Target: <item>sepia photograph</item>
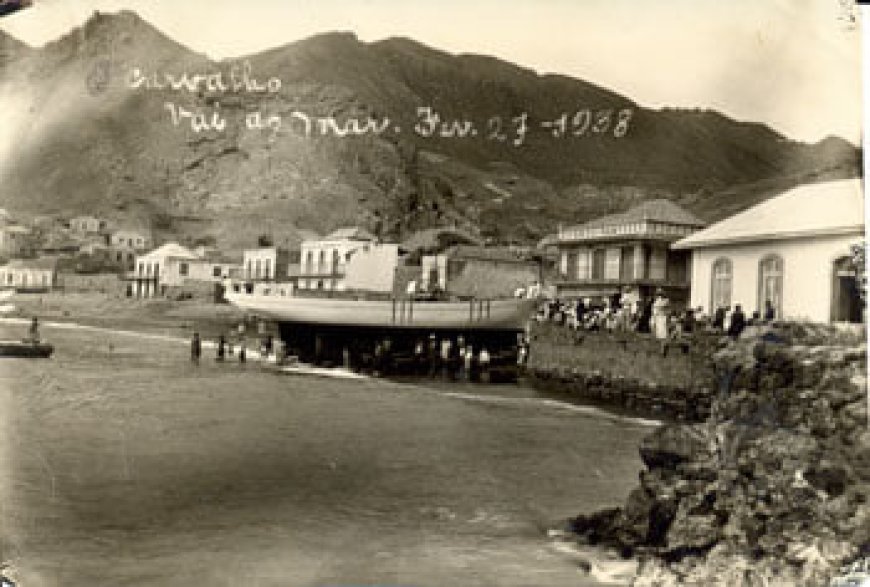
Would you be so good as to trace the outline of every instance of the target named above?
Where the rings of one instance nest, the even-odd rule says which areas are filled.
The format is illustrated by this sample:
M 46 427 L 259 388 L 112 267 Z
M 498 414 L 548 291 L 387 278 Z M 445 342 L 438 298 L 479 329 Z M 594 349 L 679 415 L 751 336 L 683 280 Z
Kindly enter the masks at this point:
M 868 415 L 862 45 L 864 9 L 851 0 L 319 0 L 0 0 L 0 587 L 110 586 L 407 587 L 870 587 L 870 419 Z

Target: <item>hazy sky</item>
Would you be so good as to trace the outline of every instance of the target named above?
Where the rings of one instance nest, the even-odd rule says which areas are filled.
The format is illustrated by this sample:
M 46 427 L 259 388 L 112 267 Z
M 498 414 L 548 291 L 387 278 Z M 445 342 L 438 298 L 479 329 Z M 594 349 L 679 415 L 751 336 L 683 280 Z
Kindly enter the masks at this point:
M 859 144 L 861 100 L 859 27 L 848 23 L 840 0 L 265 0 L 34 0 L 34 7 L 0 20 L 0 28 L 37 47 L 84 21 L 95 9 L 110 11 L 128 7 L 181 43 L 216 58 L 237 57 L 329 30 L 352 30 L 366 41 L 402 34 L 447 51 L 491 54 L 543 72 L 561 72 L 605 86 L 650 107 L 674 106 L 714 108 L 735 118 L 765 122 L 792 138 L 814 141 L 833 133 Z

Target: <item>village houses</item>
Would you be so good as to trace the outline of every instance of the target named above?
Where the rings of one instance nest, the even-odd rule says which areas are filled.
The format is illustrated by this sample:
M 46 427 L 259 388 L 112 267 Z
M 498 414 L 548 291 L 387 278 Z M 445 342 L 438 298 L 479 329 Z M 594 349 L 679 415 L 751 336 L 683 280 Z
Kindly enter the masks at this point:
M 714 224 L 675 243 L 674 250 L 693 253 L 691 305 L 711 313 L 718 309 L 740 305 L 747 314 L 758 312 L 762 317 L 769 304 L 776 318 L 809 320 L 819 322 L 861 322 L 863 305 L 858 288 L 857 277 L 851 261 L 851 247 L 864 241 L 864 202 L 861 179 L 851 179 L 800 186 Z

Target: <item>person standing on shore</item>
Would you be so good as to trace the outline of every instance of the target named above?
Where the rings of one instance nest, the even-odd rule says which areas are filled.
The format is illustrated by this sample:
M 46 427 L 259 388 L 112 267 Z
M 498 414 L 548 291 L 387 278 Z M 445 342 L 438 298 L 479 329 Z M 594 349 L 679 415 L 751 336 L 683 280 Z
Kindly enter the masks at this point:
M 220 335 L 218 339 L 216 361 L 224 361 L 225 357 L 226 347 L 226 340 L 224 335 Z
M 32 319 L 28 334 L 28 341 L 36 345 L 40 340 L 39 331 L 39 327 L 38 318 L 33 315 Z
M 191 361 L 196 364 L 199 364 L 199 360 L 201 355 L 201 351 L 202 349 L 200 336 L 198 332 L 194 332 L 191 343 Z

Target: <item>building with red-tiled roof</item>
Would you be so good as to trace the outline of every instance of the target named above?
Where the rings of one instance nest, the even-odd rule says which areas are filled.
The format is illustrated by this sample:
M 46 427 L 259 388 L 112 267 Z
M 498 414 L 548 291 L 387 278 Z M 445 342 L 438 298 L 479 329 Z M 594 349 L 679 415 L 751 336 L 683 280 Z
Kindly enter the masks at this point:
M 672 301 L 681 302 L 688 300 L 690 276 L 690 254 L 686 251 L 671 251 L 669 245 L 705 227 L 705 222 L 668 199 L 657 199 L 644 202 L 624 212 L 600 217 L 585 223 L 558 230 L 556 241 L 559 252 L 559 279 L 557 285 L 557 295 L 567 298 L 606 298 L 630 289 L 644 299 L 660 288 Z

